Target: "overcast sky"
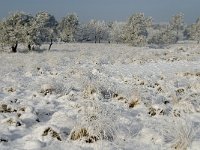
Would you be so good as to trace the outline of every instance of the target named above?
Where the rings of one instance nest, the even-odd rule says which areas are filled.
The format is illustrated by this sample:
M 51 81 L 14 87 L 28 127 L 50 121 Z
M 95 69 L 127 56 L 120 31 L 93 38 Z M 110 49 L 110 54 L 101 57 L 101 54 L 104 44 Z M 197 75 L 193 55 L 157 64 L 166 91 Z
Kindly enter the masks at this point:
M 127 19 L 130 15 L 136 12 L 144 12 L 146 16 L 152 16 L 155 22 L 167 22 L 171 16 L 179 12 L 184 13 L 185 17 L 185 21 L 189 23 L 194 22 L 200 15 L 200 0 L 0 0 L 0 18 L 5 18 L 3 17 L 8 16 L 9 12 L 22 11 L 29 13 L 34 14 L 39 11 L 47 11 L 54 15 L 58 20 L 64 16 L 68 13 L 72 12 L 76 12 L 80 20 L 84 22 L 93 19 L 107 20 L 115 21 L 113 20 L 123 21 Z

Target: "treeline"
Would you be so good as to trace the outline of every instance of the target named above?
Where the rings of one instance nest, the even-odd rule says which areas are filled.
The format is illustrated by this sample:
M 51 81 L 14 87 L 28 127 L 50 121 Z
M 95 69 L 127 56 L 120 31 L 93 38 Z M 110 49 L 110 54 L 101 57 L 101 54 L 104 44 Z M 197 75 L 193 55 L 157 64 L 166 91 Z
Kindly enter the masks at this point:
M 2 46 L 7 46 L 11 47 L 12 51 L 15 52 L 17 51 L 18 43 L 26 45 L 28 50 L 33 50 L 35 46 L 39 46 L 44 43 L 49 43 L 49 51 L 54 41 L 55 42 L 90 42 L 99 43 L 104 42 L 111 43 L 127 43 L 133 46 L 144 46 L 147 44 L 152 44 L 160 46 L 168 44 L 173 44 L 180 40 L 196 40 L 199 44 L 200 38 L 200 18 L 194 23 L 190 25 L 185 25 L 183 14 L 180 13 L 172 17 L 167 24 L 154 24 L 151 17 L 145 17 L 143 13 L 138 13 L 134 14 L 125 22 L 108 22 L 96 20 L 91 20 L 86 23 L 80 23 L 78 16 L 75 14 L 69 14 L 66 16 L 59 22 L 55 19 L 55 17 L 47 12 L 40 12 L 33 16 L 29 14 L 22 12 L 18 12 L 12 14 L 5 19 L 0 21 L 0 42 Z

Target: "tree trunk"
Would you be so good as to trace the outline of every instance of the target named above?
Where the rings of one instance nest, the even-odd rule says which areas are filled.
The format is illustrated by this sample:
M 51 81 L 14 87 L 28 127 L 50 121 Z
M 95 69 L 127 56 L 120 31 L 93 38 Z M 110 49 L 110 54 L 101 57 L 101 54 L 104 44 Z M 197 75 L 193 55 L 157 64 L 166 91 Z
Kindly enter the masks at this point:
M 199 39 L 197 42 L 198 45 L 200 43 Z
M 176 39 L 178 43 L 179 37 L 179 32 L 177 28 L 177 34 L 176 32 L 177 36 Z
M 97 38 L 95 34 L 95 43 L 97 43 Z
M 35 48 L 36 47 L 32 46 L 32 50 L 35 50 Z
M 14 44 L 11 48 L 13 53 L 16 53 L 17 51 L 18 41 L 16 41 L 15 47 Z
M 99 44 L 100 42 L 100 37 L 99 39 Z
M 31 49 L 31 45 L 29 43 L 28 46 L 29 52 Z
M 48 51 L 49 50 L 50 50 L 53 43 L 53 40 L 51 38 L 51 43 L 50 43 Z

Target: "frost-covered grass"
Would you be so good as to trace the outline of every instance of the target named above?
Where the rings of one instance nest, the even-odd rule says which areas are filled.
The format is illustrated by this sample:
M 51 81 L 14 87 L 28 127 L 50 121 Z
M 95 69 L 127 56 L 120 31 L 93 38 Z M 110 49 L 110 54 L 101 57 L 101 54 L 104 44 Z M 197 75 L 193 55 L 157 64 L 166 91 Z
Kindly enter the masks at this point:
M 51 51 L 31 52 L 27 53 L 22 52 L 14 53 L 0 52 L 0 149 L 4 150 L 15 149 L 46 149 L 51 150 L 80 149 L 147 149 L 151 150 L 160 149 L 183 149 L 198 150 L 200 146 L 200 56 L 200 46 L 193 44 L 181 44 L 171 45 L 163 49 L 153 49 L 146 47 L 138 48 L 125 45 L 115 44 L 54 44 Z M 43 45 L 41 49 L 45 49 L 48 45 Z

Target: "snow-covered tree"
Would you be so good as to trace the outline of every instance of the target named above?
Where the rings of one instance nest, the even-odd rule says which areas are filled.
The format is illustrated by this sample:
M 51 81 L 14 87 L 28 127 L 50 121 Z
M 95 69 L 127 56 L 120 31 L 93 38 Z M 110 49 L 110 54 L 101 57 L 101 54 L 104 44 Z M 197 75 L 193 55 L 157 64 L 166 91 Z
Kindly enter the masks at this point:
M 192 24 L 189 29 L 189 38 L 193 40 L 196 40 L 199 45 L 200 41 L 200 18 L 198 18 L 196 22 L 197 23 Z
M 18 43 L 25 43 L 26 39 L 27 31 L 29 28 L 31 24 L 30 23 L 33 17 L 30 15 L 26 14 L 22 12 L 17 12 L 12 14 L 5 20 L 1 23 L 1 42 L 6 45 L 11 46 L 12 50 L 12 52 L 16 52 L 17 51 Z
M 97 42 L 97 21 L 93 20 L 90 20 L 88 24 L 86 26 L 87 30 L 86 28 L 88 39 L 91 41 L 95 41 L 96 44 Z
M 173 44 L 177 42 L 180 38 L 180 36 L 183 36 L 184 23 L 183 19 L 183 15 L 182 13 L 176 14 L 178 15 L 173 16 L 169 23 L 170 24 L 162 25 L 157 25 L 155 30 L 156 32 L 149 38 L 148 43 L 151 44 L 164 45 Z
M 102 40 L 107 40 L 109 35 L 108 28 L 108 27 L 105 21 L 90 20 L 88 24 L 87 25 L 87 32 L 89 33 L 87 33 L 89 37 L 90 40 L 95 42 L 96 44 L 98 40 L 99 44 L 101 41 Z
M 123 30 L 125 23 L 123 22 L 113 22 L 110 29 L 110 33 L 109 37 L 110 35 L 110 40 L 113 42 L 119 43 L 123 42 Z
M 154 44 L 162 46 L 164 45 L 173 44 L 177 42 L 176 32 L 175 31 L 171 29 L 170 25 L 168 25 L 164 28 L 162 28 L 151 37 L 148 42 L 150 44 Z
M 78 29 L 79 23 L 78 16 L 75 14 L 70 14 L 68 15 L 62 19 L 60 23 L 59 24 L 58 28 L 60 32 L 60 37 L 62 41 L 66 42 L 70 42 L 75 41 L 75 35 Z
M 58 23 L 53 15 L 52 15 L 47 12 L 41 12 L 37 13 L 32 23 L 32 25 L 29 31 L 29 37 L 27 38 L 30 43 L 30 44 L 41 45 L 41 43 L 46 42 L 50 42 L 49 49 L 50 50 L 53 40 L 54 42 L 57 38 L 57 30 L 56 30 Z
M 108 27 L 107 23 L 104 21 L 97 21 L 96 28 L 97 38 L 99 43 L 101 43 L 101 41 L 107 41 L 109 36 Z
M 0 21 L 0 44 L 2 49 L 3 49 L 4 43 L 3 44 L 4 32 L 5 32 L 3 26 L 3 21 Z
M 89 32 L 87 26 L 87 24 L 80 24 L 78 27 L 74 37 L 75 37 L 75 41 L 80 42 L 85 42 L 90 41 L 89 36 Z
M 34 17 L 28 14 L 22 12 L 19 12 L 12 14 L 5 20 L 1 23 L 1 34 L 0 39 L 1 37 L 1 42 L 5 45 L 11 46 L 13 52 L 17 52 L 18 43 L 24 44 L 28 46 L 29 51 L 31 49 L 31 45 L 40 45 L 44 42 L 51 42 L 49 48 L 50 49 L 52 42 L 56 38 L 55 34 L 56 34 L 55 30 L 56 28 L 57 22 L 54 17 L 46 12 L 41 12 L 39 13 Z
M 170 25 L 173 31 L 174 29 L 176 32 L 177 42 L 179 40 L 179 36 L 181 35 L 178 35 L 182 32 L 183 34 L 184 22 L 184 15 L 181 13 L 180 13 L 176 15 L 172 17 L 172 18 L 170 22 Z
M 146 44 L 146 39 L 148 35 L 147 28 L 151 26 L 152 22 L 152 19 L 148 17 L 145 17 L 143 13 L 139 13 L 132 15 L 128 20 L 128 21 L 125 26 L 124 31 L 124 38 L 125 42 L 126 42 L 134 46 L 142 46 Z

